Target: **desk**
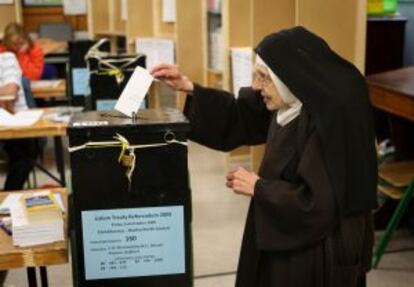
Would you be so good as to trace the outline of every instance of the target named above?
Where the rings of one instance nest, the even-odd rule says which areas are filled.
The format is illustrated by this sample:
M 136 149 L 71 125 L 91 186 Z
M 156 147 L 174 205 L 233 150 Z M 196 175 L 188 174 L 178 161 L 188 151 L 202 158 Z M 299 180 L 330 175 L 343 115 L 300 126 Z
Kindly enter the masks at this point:
M 65 226 L 65 241 L 57 242 L 51 244 L 41 245 L 32 247 L 22 248 L 13 246 L 11 237 L 1 230 L 0 231 L 0 270 L 6 270 L 16 268 L 27 268 L 29 287 L 36 286 L 36 278 L 35 267 L 41 267 L 41 281 L 43 287 L 47 287 L 47 274 L 46 270 L 43 266 L 62 264 L 68 263 L 68 236 L 67 238 L 68 221 L 67 212 L 64 216 Z M 62 188 L 58 189 L 50 189 L 54 192 L 61 193 L 66 212 L 68 211 L 68 198 L 66 190 Z M 0 192 L 0 202 L 2 202 L 10 192 Z M 32 190 L 30 191 L 23 191 L 26 192 L 34 192 L 40 190 Z
M 50 137 L 54 137 L 55 151 L 56 162 L 58 171 L 60 175 L 60 179 L 58 179 L 52 174 L 36 163 L 35 164 L 37 167 L 47 174 L 52 178 L 60 183 L 64 186 L 65 184 L 65 173 L 63 153 L 63 146 L 61 137 L 66 135 L 67 123 L 60 123 L 52 122 L 42 119 L 33 125 L 28 127 L 0 127 L 0 140 L 21 139 L 27 138 Z M 53 107 L 48 109 L 44 109 L 46 113 L 49 112 L 53 112 Z
M 367 81 L 372 105 L 377 108 L 395 116 L 392 121 L 393 135 L 394 143 L 404 156 L 408 155 L 411 159 L 413 151 L 412 148 L 414 140 L 412 133 L 414 118 L 414 67 L 409 67 L 378 74 L 371 75 L 367 77 Z
M 39 99 L 48 99 L 61 98 L 65 98 L 66 96 L 66 80 L 62 79 L 56 86 L 43 86 L 35 85 L 39 82 L 44 83 L 52 83 L 56 81 L 57 80 L 49 81 L 32 81 L 32 90 L 34 98 Z
M 414 67 L 410 67 L 368 76 L 367 79 L 370 95 L 372 105 L 379 109 L 383 110 L 387 112 L 407 119 L 414 122 Z

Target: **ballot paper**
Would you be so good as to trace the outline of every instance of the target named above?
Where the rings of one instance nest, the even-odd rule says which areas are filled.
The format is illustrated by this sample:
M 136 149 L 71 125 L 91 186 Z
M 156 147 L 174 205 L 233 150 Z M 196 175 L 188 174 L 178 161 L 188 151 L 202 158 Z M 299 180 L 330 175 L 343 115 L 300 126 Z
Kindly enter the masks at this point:
M 233 86 L 233 91 L 237 98 L 240 87 L 251 86 L 252 82 L 253 63 L 252 56 L 252 49 L 248 47 L 244 48 L 232 48 L 231 51 L 232 66 Z
M 21 127 L 30 126 L 34 124 L 40 119 L 43 114 L 43 110 L 26 110 L 20 111 L 15 114 L 12 114 L 2 108 L 0 108 L 0 126 L 19 127 Z
M 137 66 L 134 71 L 123 91 L 115 106 L 116 110 L 132 118 L 133 113 L 137 113 L 152 83 L 154 79 L 152 75 L 145 69 L 141 67 Z
M 136 38 L 136 49 L 137 53 L 141 53 L 146 55 L 146 65 L 147 69 L 151 70 L 155 65 L 163 63 L 168 64 L 175 64 L 175 48 L 174 41 L 170 39 L 160 38 Z

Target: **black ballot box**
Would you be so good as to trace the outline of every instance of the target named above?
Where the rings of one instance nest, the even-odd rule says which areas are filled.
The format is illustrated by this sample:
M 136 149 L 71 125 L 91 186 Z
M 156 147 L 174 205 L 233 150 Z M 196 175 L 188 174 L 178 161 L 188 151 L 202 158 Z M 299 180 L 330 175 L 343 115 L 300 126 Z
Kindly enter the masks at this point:
M 150 286 L 154 287 L 173 286 L 188 287 L 193 285 L 191 229 L 191 195 L 189 180 L 187 157 L 186 134 L 189 130 L 189 123 L 179 110 L 173 109 L 148 110 L 140 110 L 135 119 L 127 118 L 116 112 L 104 112 L 92 111 L 78 114 L 73 118 L 68 130 L 72 185 L 72 197 L 70 209 L 71 221 L 70 228 L 74 286 L 88 287 L 97 286 L 130 287 Z

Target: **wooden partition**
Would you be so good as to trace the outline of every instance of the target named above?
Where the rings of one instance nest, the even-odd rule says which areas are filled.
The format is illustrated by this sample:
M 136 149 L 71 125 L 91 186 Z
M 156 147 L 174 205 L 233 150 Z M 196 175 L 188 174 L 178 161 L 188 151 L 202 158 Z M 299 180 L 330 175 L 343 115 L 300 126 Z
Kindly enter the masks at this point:
M 162 0 L 128 0 L 128 19 L 126 22 L 126 32 L 128 47 L 128 52 L 136 52 L 135 41 L 137 37 L 150 38 L 165 38 L 174 40 L 175 44 L 175 50 L 176 62 L 180 67 L 183 72 L 196 82 L 203 84 L 206 82 L 206 40 L 205 1 L 176 0 L 176 22 L 164 22 L 162 18 Z M 155 84 L 152 92 L 153 96 L 150 102 L 152 107 L 158 107 L 160 104 L 159 96 L 161 88 L 159 84 Z M 176 104 L 177 107 L 182 107 L 184 102 L 184 95 L 178 93 Z
M 357 66 L 364 73 L 365 57 L 366 21 L 366 2 L 358 0 L 349 0 L 345 1 L 337 0 L 296 0 L 298 4 L 297 20 L 297 24 L 304 26 L 324 38 L 333 49 L 339 54 Z
M 4 29 L 10 22 L 13 22 L 22 23 L 23 21 L 22 17 L 22 13 L 20 1 L 16 0 L 15 0 L 13 4 L 4 4 L 0 5 L 0 38 L 2 38 Z

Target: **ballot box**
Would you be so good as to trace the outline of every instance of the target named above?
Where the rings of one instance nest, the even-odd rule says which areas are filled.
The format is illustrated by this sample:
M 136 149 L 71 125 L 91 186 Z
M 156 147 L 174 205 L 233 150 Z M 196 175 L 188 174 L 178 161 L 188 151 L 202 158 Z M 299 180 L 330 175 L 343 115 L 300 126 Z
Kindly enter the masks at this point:
M 134 118 L 128 118 L 117 112 L 103 112 L 93 111 L 82 113 L 74 117 L 68 129 L 72 187 L 72 201 L 70 209 L 71 221 L 71 243 L 74 286 L 88 287 L 93 286 L 133 287 L 146 286 L 158 287 L 165 286 L 193 286 L 191 230 L 191 196 L 188 171 L 186 134 L 189 129 L 189 123 L 179 110 L 173 109 L 148 110 L 141 110 Z

